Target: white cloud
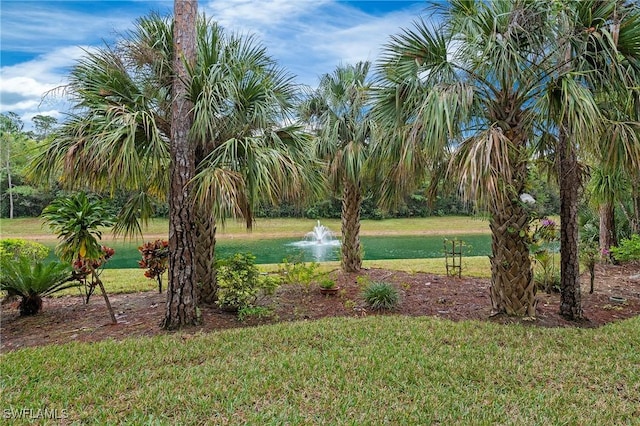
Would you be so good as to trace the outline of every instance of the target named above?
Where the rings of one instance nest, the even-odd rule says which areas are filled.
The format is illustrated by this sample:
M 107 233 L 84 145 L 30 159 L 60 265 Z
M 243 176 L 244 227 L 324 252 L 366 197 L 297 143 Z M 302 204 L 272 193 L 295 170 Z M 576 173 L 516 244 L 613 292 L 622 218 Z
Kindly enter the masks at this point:
M 35 115 L 44 114 L 41 108 L 46 107 L 49 114 L 57 117 L 61 116 L 61 111 L 65 111 L 68 107 L 67 103 L 56 89 L 66 84 L 66 73 L 75 60 L 83 55 L 88 47 L 84 47 L 63 47 L 39 56 L 32 60 L 13 65 L 0 68 L 2 76 L 0 80 L 0 112 L 12 111 L 20 115 L 25 123 Z
M 336 0 L 212 0 L 208 3 L 203 0 L 200 4 L 201 11 L 231 31 L 255 34 L 266 47 L 268 52 L 285 68 L 296 75 L 298 82 L 314 86 L 321 74 L 331 72 L 337 65 L 377 59 L 380 47 L 388 40 L 389 35 L 398 33 L 401 27 L 409 27 L 425 5 L 407 3 L 407 9 L 383 15 L 373 15 Z M 3 1 L 1 21 L 2 51 L 27 53 L 39 55 L 28 61 L 0 68 L 2 75 L 0 82 L 0 112 L 13 111 L 21 115 L 26 122 L 34 115 L 45 113 L 58 117 L 69 107 L 61 95 L 43 95 L 64 84 L 69 68 L 84 52 L 78 45 L 83 45 L 88 49 L 102 44 L 102 39 L 113 40 L 116 33 L 121 33 L 132 26 L 136 18 L 154 10 L 166 11 L 171 9 L 171 3 L 166 1 L 146 2 L 109 2 L 100 7 L 100 17 L 88 11 L 71 10 L 65 2 L 38 2 L 25 7 L 23 2 Z M 121 9 L 132 5 L 136 7 L 135 11 Z
M 1 21 L 2 50 L 38 53 L 43 53 L 60 46 L 61 42 L 67 45 L 84 44 L 98 42 L 104 38 L 112 38 L 116 33 L 131 27 L 134 18 L 125 14 L 106 16 L 77 11 L 67 8 L 65 2 L 29 2 L 3 1 Z
M 353 63 L 364 60 L 375 60 L 379 53 L 380 48 L 388 39 L 389 35 L 399 32 L 401 28 L 409 25 L 425 5 L 418 5 L 414 8 L 379 16 L 368 14 L 347 4 L 332 0 L 309 1 L 266 0 L 258 2 L 254 0 L 213 0 L 203 8 L 207 15 L 217 21 L 226 28 L 256 34 L 266 46 L 270 54 L 289 70 L 298 76 L 298 81 L 308 85 L 316 85 L 320 75 L 332 71 L 339 64 Z
M 298 0 L 294 1 L 288 0 L 263 0 L 259 1 L 251 0 L 213 0 L 203 7 L 208 15 L 225 27 L 254 32 L 259 28 L 271 28 L 294 22 L 301 17 L 309 16 L 324 5 L 330 3 L 332 0 Z

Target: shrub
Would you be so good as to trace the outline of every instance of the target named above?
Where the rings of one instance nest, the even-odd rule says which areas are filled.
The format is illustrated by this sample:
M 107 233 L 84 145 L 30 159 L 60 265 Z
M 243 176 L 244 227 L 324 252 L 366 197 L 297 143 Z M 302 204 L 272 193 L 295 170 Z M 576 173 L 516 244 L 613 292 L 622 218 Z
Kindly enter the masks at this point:
M 99 271 L 115 253 L 115 249 L 105 246 L 101 246 L 100 248 L 102 255 L 93 259 L 79 257 L 72 264 L 75 276 L 84 286 L 85 296 L 85 301 L 87 304 L 98 283 L 100 273 Z
M 147 278 L 153 279 L 155 278 L 158 283 L 159 292 L 162 293 L 162 274 L 168 269 L 169 259 L 168 241 L 159 239 L 153 242 L 148 242 L 139 247 L 138 248 L 142 256 L 142 260 L 138 262 L 139 266 L 147 269 L 144 274 Z
M 283 259 L 283 263 L 278 265 L 278 272 L 283 282 L 289 284 L 297 284 L 309 287 L 311 283 L 318 275 L 319 264 L 315 262 L 305 263 L 305 262 L 294 260 L 290 262 L 287 258 Z
M 379 310 L 389 310 L 395 308 L 399 301 L 399 295 L 397 289 L 392 284 L 384 282 L 372 282 L 364 289 L 362 294 L 365 301 L 372 309 Z
M 616 247 L 611 247 L 611 253 L 616 260 L 619 261 L 624 262 L 636 260 L 640 260 L 640 234 L 634 234 L 628 239 L 623 239 L 620 244 Z
M 269 276 L 261 276 L 255 262 L 255 256 L 249 253 L 244 254 L 238 253 L 229 258 L 219 260 L 216 262 L 218 293 L 218 299 L 216 303 L 221 307 L 237 310 L 252 306 L 260 293 L 265 294 L 272 294 L 279 284 L 279 280 Z
M 267 318 L 273 316 L 273 309 L 263 306 L 246 306 L 238 310 L 238 321 L 244 321 L 250 317 L 254 317 L 258 319 Z
M 332 279 L 327 277 L 320 280 L 319 284 L 320 288 L 325 289 L 332 289 L 336 287 L 336 282 Z
M 5 259 L 16 260 L 22 257 L 25 257 L 35 262 L 44 260 L 49 254 L 49 248 L 39 243 L 17 238 L 11 238 L 9 239 L 4 239 L 0 240 L 0 261 L 4 261 Z
M 54 261 L 46 264 L 40 261 L 34 261 L 28 257 L 22 256 L 16 260 L 3 260 L 0 264 L 0 290 L 5 291 L 10 295 L 16 295 L 22 298 L 19 305 L 20 315 L 34 315 L 42 309 L 42 297 L 47 296 L 67 288 L 79 286 L 79 282 L 75 281 L 72 269 L 68 264 Z

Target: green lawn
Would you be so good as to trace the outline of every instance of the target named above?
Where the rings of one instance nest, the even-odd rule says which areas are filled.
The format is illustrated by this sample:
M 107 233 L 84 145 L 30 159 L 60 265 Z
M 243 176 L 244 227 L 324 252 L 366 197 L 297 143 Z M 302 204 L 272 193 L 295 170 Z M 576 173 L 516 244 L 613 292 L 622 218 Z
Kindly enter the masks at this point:
M 24 409 L 53 409 L 68 422 L 87 424 L 281 424 L 301 425 L 322 424 L 340 425 L 421 424 L 594 425 L 637 424 L 640 413 L 640 317 L 595 329 L 553 329 L 466 321 L 456 323 L 435 318 L 377 317 L 337 318 L 311 322 L 288 323 L 207 334 L 177 334 L 121 341 L 29 348 L 2 355 L 2 405 L 5 414 Z
M 362 220 L 361 231 L 363 235 L 382 234 L 414 235 L 420 233 L 437 235 L 450 234 L 490 233 L 487 220 L 471 217 L 459 217 L 440 217 L 378 220 Z M 218 238 L 242 238 L 249 239 L 254 238 L 275 237 L 302 236 L 313 229 L 318 221 L 310 219 L 262 219 L 258 218 L 252 231 L 245 230 L 244 223 L 230 220 L 223 226 L 219 224 L 218 233 Z M 20 218 L 16 219 L 0 219 L 0 238 L 48 238 L 55 239 L 55 237 L 43 223 L 41 218 Z M 164 219 L 153 219 L 144 231 L 145 236 L 164 237 L 168 236 L 168 221 Z M 335 232 L 340 232 L 340 219 L 324 219 L 320 222 Z M 110 232 L 105 229 L 104 238 L 111 238 Z
M 640 317 L 594 329 L 550 329 L 472 321 L 454 322 L 428 317 L 371 316 L 363 318 L 329 318 L 313 322 L 286 323 L 206 334 L 181 332 L 154 337 L 86 344 L 75 343 L 23 349 L 0 355 L 3 418 L 11 418 L 11 424 L 42 422 L 29 416 L 54 415 L 63 423 L 100 424 L 285 424 L 297 425 L 468 424 L 544 425 L 549 424 L 639 424 L 640 410 Z M 486 223 L 463 217 L 448 223 L 439 219 L 367 222 L 363 229 L 390 229 L 411 234 L 419 229 L 431 232 L 466 225 L 465 232 L 486 232 Z M 105 270 L 102 277 L 109 293 L 156 289 L 155 281 L 144 278 L 141 270 Z M 445 274 L 442 258 L 393 261 L 367 261 L 364 266 Z M 314 223 L 301 221 L 269 220 L 269 231 L 253 230 L 267 234 L 306 230 Z M 489 276 L 488 257 L 464 258 L 464 276 Z M 23 225 L 1 221 L 3 238 L 7 229 L 12 236 L 36 235 L 33 221 L 21 220 Z M 338 262 L 322 263 L 322 270 L 337 269 Z M 263 271 L 273 271 L 277 265 L 260 265 Z M 167 224 L 158 222 L 156 231 Z

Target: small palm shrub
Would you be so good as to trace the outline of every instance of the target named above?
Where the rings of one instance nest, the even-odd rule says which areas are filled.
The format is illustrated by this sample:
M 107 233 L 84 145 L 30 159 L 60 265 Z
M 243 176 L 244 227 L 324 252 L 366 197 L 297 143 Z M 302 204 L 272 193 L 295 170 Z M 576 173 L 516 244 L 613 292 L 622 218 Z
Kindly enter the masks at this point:
M 42 310 L 42 297 L 47 296 L 65 289 L 78 286 L 79 282 L 75 280 L 72 268 L 68 264 L 54 261 L 46 264 L 40 261 L 34 261 L 24 255 L 15 260 L 3 260 L 0 264 L 0 290 L 5 291 L 10 295 L 16 295 L 21 297 L 19 308 L 21 316 L 34 315 Z
M 362 296 L 367 304 L 374 310 L 388 310 L 393 309 L 399 304 L 399 295 L 397 289 L 392 284 L 384 282 L 372 282 L 365 287 L 363 291 Z

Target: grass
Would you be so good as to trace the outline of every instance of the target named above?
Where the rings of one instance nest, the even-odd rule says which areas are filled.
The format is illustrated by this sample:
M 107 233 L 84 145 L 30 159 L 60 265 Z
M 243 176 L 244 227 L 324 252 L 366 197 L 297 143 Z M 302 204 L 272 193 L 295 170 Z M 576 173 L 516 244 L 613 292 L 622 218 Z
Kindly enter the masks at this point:
M 157 289 L 157 281 L 144 277 L 144 269 L 104 269 L 101 278 L 108 293 L 130 293 Z M 407 260 L 386 260 L 366 261 L 362 264 L 366 268 L 392 269 L 412 273 L 425 272 L 440 275 L 446 275 L 444 259 L 409 259 Z M 490 277 L 489 257 L 483 256 L 463 258 L 463 276 L 486 278 Z M 340 268 L 340 262 L 321 262 L 318 268 L 318 273 L 329 272 Z M 278 264 L 257 265 L 261 272 L 271 273 L 278 271 Z M 55 296 L 78 294 L 79 289 L 70 289 L 55 294 Z M 165 272 L 163 279 L 163 289 L 167 289 L 167 277 Z
M 23 349 L 0 355 L 1 405 L 5 419 L 12 418 L 12 424 L 32 423 L 30 416 L 43 412 L 63 417 L 66 423 L 111 424 L 316 424 L 354 425 L 401 424 L 638 424 L 640 401 L 640 317 L 593 329 L 549 329 L 471 321 L 455 322 L 429 317 L 374 316 L 362 318 L 329 318 L 313 322 L 286 323 L 207 334 L 182 332 L 153 337 L 85 344 L 77 343 Z M 155 280 L 144 279 L 142 270 L 105 270 L 102 276 L 109 293 L 157 289 Z M 364 267 L 444 274 L 444 259 L 416 259 L 397 261 L 366 261 Z M 446 222 L 412 221 L 410 225 L 393 225 L 388 221 L 366 223 L 369 230 L 386 228 L 401 231 L 453 229 L 449 217 Z M 463 276 L 490 276 L 487 257 L 463 258 Z M 295 232 L 309 230 L 309 222 L 269 221 L 271 233 L 289 232 L 288 224 L 296 223 Z M 2 236 L 24 236 L 30 225 L 0 222 Z M 338 262 L 322 263 L 321 272 L 339 268 Z M 260 265 L 262 272 L 277 270 L 277 265 Z M 467 217 L 464 222 L 481 228 Z
M 439 235 L 450 233 L 462 234 L 489 233 L 488 221 L 476 218 L 463 216 L 465 217 L 440 217 L 376 220 L 363 220 L 361 226 L 361 233 L 365 235 L 391 233 L 401 235 L 413 235 L 420 233 Z M 245 229 L 244 223 L 231 220 L 227 221 L 224 227 L 218 226 L 218 235 L 219 239 L 232 238 L 241 238 L 246 239 L 270 237 L 302 236 L 313 229 L 317 220 L 292 218 L 269 219 L 259 218 L 256 222 L 255 226 L 250 232 Z M 0 219 L 0 236 L 4 238 L 55 239 L 55 237 L 43 223 L 41 218 L 19 218 L 15 219 Z M 168 221 L 164 219 L 153 219 L 144 231 L 146 239 L 165 237 L 168 233 Z M 339 232 L 341 224 L 339 219 L 322 219 L 321 223 L 334 231 Z M 105 230 L 103 238 L 107 239 L 112 238 L 109 230 Z
M 408 424 L 638 424 L 640 385 L 640 317 L 594 329 L 546 329 L 516 325 L 506 326 L 481 322 L 452 322 L 435 318 L 386 317 L 336 318 L 313 322 L 289 323 L 208 334 L 176 334 L 119 341 L 29 348 L 2 355 L 2 404 L 5 414 L 24 409 L 50 409 L 68 417 L 65 421 L 92 424 L 323 424 L 347 425 Z

